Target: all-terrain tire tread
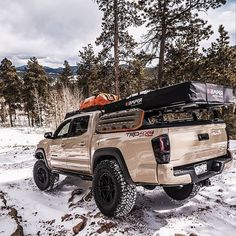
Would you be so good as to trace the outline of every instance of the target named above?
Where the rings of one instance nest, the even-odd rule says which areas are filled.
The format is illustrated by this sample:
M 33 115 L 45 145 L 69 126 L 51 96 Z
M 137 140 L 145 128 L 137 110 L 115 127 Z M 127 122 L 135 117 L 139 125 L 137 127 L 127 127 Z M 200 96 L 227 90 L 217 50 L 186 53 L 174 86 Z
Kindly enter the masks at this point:
M 49 170 L 44 161 L 45 160 L 41 160 L 41 158 L 39 161 L 38 159 L 34 165 L 34 170 L 33 170 L 35 173 L 35 169 L 36 169 L 38 165 L 44 165 L 48 171 L 49 177 L 49 179 L 50 183 L 49 183 L 47 188 L 41 191 L 50 191 L 53 187 L 56 179 L 58 179 L 59 175 L 57 174 L 52 173 L 51 170 Z
M 132 209 L 135 204 L 136 200 L 136 187 L 133 185 L 128 184 L 125 179 L 121 169 L 117 162 L 116 162 L 112 160 L 105 160 L 100 163 L 97 166 L 95 170 L 95 176 L 98 171 L 104 168 L 109 168 L 113 170 L 114 175 L 121 187 L 121 195 L 119 203 L 116 208 L 112 215 L 115 217 L 120 217 L 125 215 L 129 213 Z

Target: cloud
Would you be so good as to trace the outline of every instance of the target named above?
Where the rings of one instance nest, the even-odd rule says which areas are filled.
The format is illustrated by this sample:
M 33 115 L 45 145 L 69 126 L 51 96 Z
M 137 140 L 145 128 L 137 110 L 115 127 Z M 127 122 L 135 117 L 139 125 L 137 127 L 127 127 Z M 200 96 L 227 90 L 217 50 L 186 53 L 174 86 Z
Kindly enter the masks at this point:
M 26 64 L 28 59 L 33 56 L 36 56 L 42 64 L 54 67 L 62 66 L 64 59 L 68 60 L 74 66 L 78 60 L 77 52 L 89 43 L 94 43 L 95 39 L 100 33 L 101 18 L 102 14 L 93 0 L 9 0 L 0 0 L 0 59 L 7 57 L 11 59 L 16 66 Z M 203 42 L 202 46 L 209 46 L 211 41 L 217 37 L 217 30 L 219 25 L 224 24 L 231 37 L 231 45 L 236 44 L 235 39 L 235 18 L 236 4 L 234 0 L 231 0 L 224 6 L 218 9 L 208 11 L 208 14 L 201 14 L 213 26 L 213 30 L 216 32 L 209 41 Z M 131 33 L 138 39 L 141 31 L 146 29 L 143 28 L 139 29 L 132 29 Z
M 236 45 L 236 4 L 235 0 L 230 0 L 232 1 L 228 1 L 225 5 L 220 8 L 215 9 L 211 9 L 206 13 L 201 13 L 200 16 L 209 22 L 207 23 L 211 25 L 212 25 L 212 30 L 213 28 L 214 33 L 210 38 L 209 40 L 205 41 L 202 42 L 202 46 L 205 47 L 209 47 L 212 41 L 215 41 L 218 36 L 219 36 L 218 31 L 219 25 L 221 25 L 221 24 L 225 26 L 225 30 L 229 33 L 230 39 L 230 44 L 232 45 Z
M 26 0 L 0 0 L 0 58 L 7 57 L 13 60 L 15 64 L 19 65 L 31 56 L 35 56 L 42 59 L 40 61 L 56 66 L 63 63 L 64 60 L 69 58 L 74 65 L 78 59 L 77 55 L 79 50 L 88 43 L 93 43 L 99 33 L 100 29 L 101 14 L 93 1 L 83 0 Z

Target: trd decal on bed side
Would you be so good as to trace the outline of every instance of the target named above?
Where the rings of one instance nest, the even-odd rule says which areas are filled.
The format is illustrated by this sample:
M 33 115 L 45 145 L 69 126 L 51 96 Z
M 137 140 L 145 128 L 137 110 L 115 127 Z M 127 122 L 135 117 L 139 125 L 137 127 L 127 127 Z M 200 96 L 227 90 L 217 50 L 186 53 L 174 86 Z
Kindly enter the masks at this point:
M 128 135 L 126 136 L 130 138 L 139 137 L 150 137 L 154 135 L 154 130 L 148 130 L 144 131 L 137 131 L 125 133 Z

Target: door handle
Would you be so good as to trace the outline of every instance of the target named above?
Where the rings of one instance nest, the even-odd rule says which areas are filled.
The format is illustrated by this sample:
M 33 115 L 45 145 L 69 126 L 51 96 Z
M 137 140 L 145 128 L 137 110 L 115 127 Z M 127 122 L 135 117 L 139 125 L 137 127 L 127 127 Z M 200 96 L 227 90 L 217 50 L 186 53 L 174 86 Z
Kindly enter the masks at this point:
M 202 134 L 198 134 L 198 140 L 201 141 L 205 140 L 209 140 L 209 134 L 208 133 L 204 133 Z
M 86 145 L 85 141 L 81 141 L 79 144 L 80 147 L 84 147 Z

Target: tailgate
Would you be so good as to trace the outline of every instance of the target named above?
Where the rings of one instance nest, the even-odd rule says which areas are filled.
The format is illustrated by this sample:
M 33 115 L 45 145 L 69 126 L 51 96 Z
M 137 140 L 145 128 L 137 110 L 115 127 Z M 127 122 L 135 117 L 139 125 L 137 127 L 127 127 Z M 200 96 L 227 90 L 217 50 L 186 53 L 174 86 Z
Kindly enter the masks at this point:
M 169 129 L 170 149 L 171 153 L 170 162 L 173 166 L 179 166 L 206 160 L 220 156 L 225 155 L 227 151 L 227 140 L 226 127 L 225 123 L 216 123 L 218 124 L 195 125 L 176 127 L 170 127 Z

